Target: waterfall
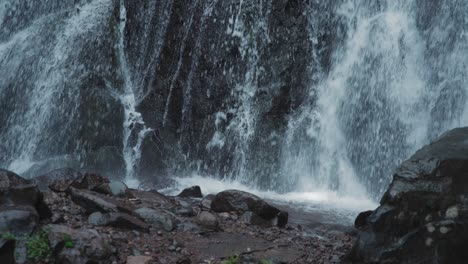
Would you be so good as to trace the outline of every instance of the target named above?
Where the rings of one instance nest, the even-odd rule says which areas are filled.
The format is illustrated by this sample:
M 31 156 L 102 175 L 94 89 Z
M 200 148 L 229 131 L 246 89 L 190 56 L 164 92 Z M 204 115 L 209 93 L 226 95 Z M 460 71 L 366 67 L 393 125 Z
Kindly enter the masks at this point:
M 345 1 L 336 11 L 347 30 L 341 45 L 334 50 L 331 71 L 325 74 L 317 86 L 311 87 L 311 97 L 317 97 L 316 105 L 303 108 L 298 116 L 290 121 L 289 139 L 286 143 L 287 148 L 295 147 L 301 149 L 288 155 L 285 169 L 292 170 L 301 188 L 335 189 L 340 193 L 358 195 L 368 193 L 377 198 L 382 194 L 391 178 L 391 173 L 398 164 L 435 136 L 452 127 L 466 125 L 466 91 L 468 87 L 466 80 L 466 68 L 467 56 L 455 50 L 430 49 L 435 41 L 441 41 L 439 28 L 442 24 L 431 26 L 436 28 L 430 33 L 422 31 L 418 26 L 418 1 L 379 1 L 374 5 L 358 1 Z M 464 73 L 451 65 L 431 65 L 431 57 L 444 55 L 463 62 Z M 451 68 L 461 73 L 431 83 L 432 78 Z M 305 129 L 307 139 L 292 143 L 290 138 L 301 129 Z M 439 101 L 448 99 L 441 96 L 451 97 L 447 103 L 456 100 L 457 106 L 438 106 L 443 108 L 437 109 Z M 458 92 L 459 84 L 453 85 L 451 78 L 463 80 L 463 90 Z M 463 102 L 442 91 L 448 88 L 453 92 L 453 96 L 461 96 Z M 466 35 L 455 41 L 466 47 Z M 442 22 L 450 24 L 452 20 L 444 14 Z M 445 123 L 444 129 L 433 130 L 441 122 Z M 441 4 L 443 8 L 458 8 L 454 5 Z M 453 114 L 452 107 L 457 111 L 464 114 Z M 434 113 L 440 115 L 434 119 Z
M 423 0 L 261 1 L 246 0 L 174 1 L 112 0 L 60 1 L 7 0 L 0 5 L 0 166 L 31 176 L 64 166 L 107 173 L 126 180 L 131 186 L 175 176 L 198 175 L 233 181 L 264 191 L 289 192 L 330 192 L 336 195 L 380 197 L 390 181 L 394 168 L 414 151 L 449 129 L 467 124 L 468 2 L 460 0 Z
M 137 102 L 137 98 L 136 89 L 133 84 L 132 78 L 125 53 L 125 31 L 127 20 L 127 13 L 125 5 L 125 0 L 120 0 L 120 11 L 118 51 L 118 56 L 120 64 L 124 87 L 123 92 L 120 98 L 124 108 L 123 137 L 123 148 L 122 152 L 125 163 L 125 180 L 128 185 L 134 188 L 137 188 L 139 184 L 135 174 L 135 170 L 141 157 L 141 146 L 146 135 L 154 130 L 146 126 L 141 114 L 136 110 Z
M 60 160 L 70 165 L 77 164 L 78 160 L 71 157 L 69 150 L 78 148 L 78 140 L 70 144 L 66 139 L 67 135 L 74 135 L 78 125 L 80 92 L 77 85 L 72 82 L 82 77 L 88 65 L 84 65 L 80 60 L 82 47 L 85 43 L 85 38 L 93 38 L 101 29 L 101 22 L 110 16 L 112 1 L 101 0 L 85 5 L 78 11 L 72 6 L 66 6 L 59 10 L 51 10 L 50 14 L 38 18 L 31 21 L 26 20 L 36 17 L 32 14 L 29 18 L 27 11 L 19 9 L 16 5 L 33 5 L 37 3 L 17 3 L 13 1 L 5 3 L 6 11 L 2 11 L 4 21 L 2 25 L 5 30 L 1 33 L 0 54 L 0 95 L 3 114 L 0 135 L 2 154 L 0 158 L 2 165 L 19 173 L 23 173 L 35 166 L 39 166 L 48 160 Z M 16 30 L 15 26 L 28 25 Z M 61 142 L 56 141 L 63 138 Z

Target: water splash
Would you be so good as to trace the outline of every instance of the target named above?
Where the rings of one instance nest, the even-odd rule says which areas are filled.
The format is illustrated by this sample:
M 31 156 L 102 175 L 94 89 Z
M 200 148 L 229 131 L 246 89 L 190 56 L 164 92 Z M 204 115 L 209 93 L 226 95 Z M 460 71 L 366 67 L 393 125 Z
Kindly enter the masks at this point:
M 326 189 L 306 192 L 299 192 L 279 193 L 272 191 L 264 191 L 256 189 L 235 180 L 217 180 L 210 177 L 203 177 L 196 174 L 188 178 L 175 178 L 176 182 L 175 187 L 162 190 L 164 192 L 174 195 L 176 195 L 185 188 L 197 185 L 201 186 L 202 191 L 204 195 L 211 194 L 215 194 L 221 191 L 233 189 L 249 192 L 254 194 L 264 199 L 272 200 L 276 202 L 283 202 L 291 205 L 302 206 L 308 205 L 314 208 L 318 207 L 322 210 L 341 211 L 345 210 L 350 212 L 349 220 L 353 221 L 358 212 L 365 210 L 375 209 L 378 205 L 370 199 L 362 199 L 351 196 L 346 196 Z

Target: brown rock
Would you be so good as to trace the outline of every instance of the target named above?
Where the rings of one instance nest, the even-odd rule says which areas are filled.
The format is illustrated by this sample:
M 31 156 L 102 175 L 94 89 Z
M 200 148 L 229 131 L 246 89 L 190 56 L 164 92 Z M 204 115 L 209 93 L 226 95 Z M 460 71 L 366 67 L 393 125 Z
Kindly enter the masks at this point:
M 126 264 L 151 264 L 153 260 L 153 258 L 149 256 L 129 256 L 128 255 Z

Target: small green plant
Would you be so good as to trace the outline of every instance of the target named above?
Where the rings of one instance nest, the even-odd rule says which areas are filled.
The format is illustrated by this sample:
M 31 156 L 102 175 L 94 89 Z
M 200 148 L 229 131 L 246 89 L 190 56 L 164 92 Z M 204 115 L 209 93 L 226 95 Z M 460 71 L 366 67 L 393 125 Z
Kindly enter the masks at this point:
M 74 244 L 72 240 L 70 235 L 66 234 L 64 238 L 65 246 L 67 248 L 73 248 L 74 246 Z
M 48 237 L 48 233 L 44 230 L 40 230 L 37 232 L 32 236 L 28 238 L 26 242 L 27 254 L 27 258 L 32 261 L 39 262 L 47 262 L 49 258 L 50 258 L 52 253 L 51 249 L 49 245 Z
M 266 259 L 261 259 L 259 262 L 259 264 L 271 264 L 271 261 Z
M 5 232 L 7 233 L 3 233 L 1 237 L 3 238 L 1 239 L 8 240 L 17 240 L 16 236 L 13 234 L 9 232 Z
M 221 263 L 223 264 L 239 264 L 240 262 L 240 257 L 237 255 L 233 256 L 231 256 L 226 259 L 226 260 Z

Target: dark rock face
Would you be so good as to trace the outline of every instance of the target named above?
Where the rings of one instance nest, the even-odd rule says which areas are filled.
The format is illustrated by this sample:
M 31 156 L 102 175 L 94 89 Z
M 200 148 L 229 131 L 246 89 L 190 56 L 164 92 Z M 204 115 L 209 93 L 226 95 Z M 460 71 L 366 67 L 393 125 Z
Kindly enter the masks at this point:
M 188 188 L 187 188 L 182 191 L 178 196 L 178 197 L 187 198 L 203 198 L 202 191 L 201 193 L 201 188 L 198 186 L 193 186 Z
M 230 212 L 234 211 L 241 214 L 248 212 L 252 212 L 257 216 L 267 221 L 277 218 L 278 216 L 282 219 L 279 222 L 281 226 L 285 226 L 287 222 L 287 214 L 282 213 L 280 210 L 270 205 L 258 197 L 252 194 L 245 192 L 237 190 L 227 190 L 217 194 L 214 198 L 211 204 L 211 209 L 216 212 Z M 254 221 L 255 224 L 260 221 Z
M 468 216 L 466 195 L 468 191 L 468 128 L 459 128 L 446 133 L 429 145 L 422 148 L 400 166 L 394 175 L 392 183 L 382 199 L 381 204 L 375 211 L 362 213 L 356 220 L 356 227 L 361 230 L 359 237 L 350 255 L 350 260 L 357 263 L 465 263 L 468 256 L 466 249 L 468 242 Z

